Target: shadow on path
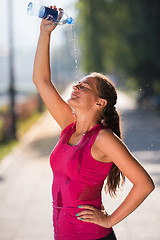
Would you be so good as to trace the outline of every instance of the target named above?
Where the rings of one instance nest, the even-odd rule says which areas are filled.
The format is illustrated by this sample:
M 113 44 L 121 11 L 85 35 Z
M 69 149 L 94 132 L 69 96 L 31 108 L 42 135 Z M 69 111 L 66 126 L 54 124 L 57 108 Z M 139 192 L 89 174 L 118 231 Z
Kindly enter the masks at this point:
M 124 111 L 122 114 L 122 119 L 123 125 L 125 128 L 124 136 L 124 140 L 127 144 L 131 151 L 137 151 L 160 150 L 160 122 L 157 118 L 158 116 L 156 113 L 138 108 L 134 110 L 130 111 Z
M 157 186 L 160 186 L 160 127 L 159 114 L 155 112 L 139 108 L 137 108 L 133 110 L 126 110 L 121 113 L 122 121 L 122 125 L 124 130 L 123 139 L 125 143 L 129 149 L 143 166 L 144 166 L 153 178 Z

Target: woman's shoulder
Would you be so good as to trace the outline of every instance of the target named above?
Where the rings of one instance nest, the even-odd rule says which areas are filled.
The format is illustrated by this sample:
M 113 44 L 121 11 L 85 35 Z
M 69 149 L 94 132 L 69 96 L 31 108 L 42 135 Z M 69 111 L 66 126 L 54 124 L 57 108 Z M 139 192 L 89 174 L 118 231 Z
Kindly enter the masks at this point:
M 126 153 L 126 147 L 125 145 L 122 141 L 111 129 L 104 128 L 100 130 L 95 141 L 93 145 L 92 150 L 93 155 L 97 157 L 98 159 L 102 158 L 105 159 L 105 162 L 112 162 L 114 157 L 114 160 L 125 151 Z
M 111 128 L 103 126 L 100 130 L 97 136 L 97 140 L 103 140 L 107 137 L 110 137 L 114 135 L 114 133 Z
M 117 144 L 122 144 L 122 140 L 112 131 L 113 130 L 107 127 L 106 127 L 102 129 L 101 129 L 98 134 L 94 144 L 95 147 L 99 149 L 105 149 L 106 147 L 113 148 Z
M 101 128 L 93 144 L 91 149 L 91 153 L 94 159 L 97 159 L 99 161 L 109 163 L 107 162 L 112 162 L 112 159 L 108 158 L 108 155 L 106 149 L 109 148 L 110 148 L 110 143 L 113 136 L 114 139 L 114 134 L 112 130 L 110 128 L 104 127 L 102 128 Z

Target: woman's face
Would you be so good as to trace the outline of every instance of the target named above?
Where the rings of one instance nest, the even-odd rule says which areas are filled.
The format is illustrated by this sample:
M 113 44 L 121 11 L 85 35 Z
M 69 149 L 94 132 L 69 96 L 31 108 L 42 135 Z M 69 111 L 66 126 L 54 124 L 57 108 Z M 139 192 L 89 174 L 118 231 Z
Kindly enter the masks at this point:
M 96 86 L 97 82 L 96 78 L 95 78 L 91 76 L 86 76 L 77 84 L 73 86 L 73 91 L 72 91 L 70 99 L 68 99 L 68 103 L 75 111 L 76 109 L 76 108 L 84 110 L 89 110 L 94 107 L 95 107 L 98 99 L 99 99 L 98 95 L 98 91 Z

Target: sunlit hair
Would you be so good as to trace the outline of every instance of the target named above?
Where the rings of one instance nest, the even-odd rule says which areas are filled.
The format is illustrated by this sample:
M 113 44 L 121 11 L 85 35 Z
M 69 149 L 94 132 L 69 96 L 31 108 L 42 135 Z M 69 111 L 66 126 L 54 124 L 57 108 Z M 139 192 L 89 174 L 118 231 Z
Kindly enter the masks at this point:
M 116 109 L 115 105 L 117 101 L 117 93 L 116 89 L 114 85 L 109 79 L 109 78 L 100 73 L 98 73 L 94 72 L 90 74 L 90 76 L 96 78 L 97 82 L 97 89 L 99 93 L 99 97 L 107 100 L 107 104 L 103 109 L 101 116 L 101 122 L 102 122 L 104 126 L 110 127 L 115 134 L 120 138 L 122 138 L 121 130 L 121 126 L 120 116 L 117 110 Z M 110 196 L 116 196 L 117 189 L 122 185 L 123 185 L 125 181 L 125 177 L 124 175 L 114 163 L 113 163 L 112 167 L 108 175 L 106 180 L 107 180 L 105 187 L 105 192 L 109 192 Z

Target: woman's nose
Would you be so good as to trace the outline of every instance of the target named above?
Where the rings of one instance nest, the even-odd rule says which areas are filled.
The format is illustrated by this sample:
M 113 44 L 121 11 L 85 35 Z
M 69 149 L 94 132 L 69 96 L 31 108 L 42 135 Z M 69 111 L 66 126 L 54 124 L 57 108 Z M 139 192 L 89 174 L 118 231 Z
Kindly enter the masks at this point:
M 78 90 L 79 89 L 79 85 L 77 84 L 78 85 L 73 85 L 73 90 Z

